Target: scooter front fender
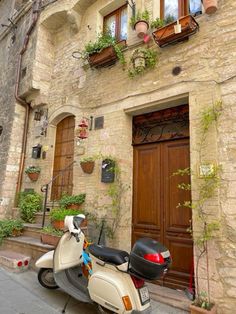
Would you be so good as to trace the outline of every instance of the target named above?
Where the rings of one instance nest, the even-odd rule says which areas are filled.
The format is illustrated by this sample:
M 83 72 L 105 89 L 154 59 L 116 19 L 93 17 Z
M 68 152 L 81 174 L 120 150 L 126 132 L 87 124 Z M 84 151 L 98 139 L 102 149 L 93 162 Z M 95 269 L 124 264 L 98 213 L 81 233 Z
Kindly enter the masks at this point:
M 54 250 L 50 251 L 41 256 L 36 262 L 35 265 L 37 268 L 49 268 L 53 269 L 53 260 Z

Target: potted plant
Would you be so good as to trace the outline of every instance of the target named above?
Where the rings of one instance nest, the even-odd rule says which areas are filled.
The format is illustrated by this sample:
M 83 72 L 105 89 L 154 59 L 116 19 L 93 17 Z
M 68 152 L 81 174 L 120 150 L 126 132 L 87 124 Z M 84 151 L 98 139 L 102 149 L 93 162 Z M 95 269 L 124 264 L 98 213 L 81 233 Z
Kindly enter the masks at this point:
M 60 239 L 63 234 L 63 232 L 64 231 L 53 228 L 50 224 L 49 226 L 44 227 L 41 232 L 41 242 L 45 244 L 50 244 L 48 245 L 56 246 Z
M 128 71 L 128 75 L 132 78 L 133 78 L 138 75 L 142 74 L 147 70 L 153 68 L 154 68 L 157 62 L 157 51 L 152 49 L 146 48 L 137 48 L 133 53 L 131 57 L 131 65 Z
M 157 29 L 163 27 L 165 25 L 165 21 L 159 18 L 156 18 L 156 19 L 152 21 L 150 25 L 152 29 Z
M 2 242 L 3 238 L 11 236 L 17 236 L 21 235 L 22 231 L 24 227 L 22 221 L 19 219 L 5 219 L 0 221 L 0 243 Z
M 173 21 L 173 17 L 169 16 L 164 21 L 164 26 L 158 28 L 152 33 L 154 40 L 160 48 L 168 45 L 171 44 L 185 40 L 189 38 L 189 36 L 194 34 L 198 31 L 199 27 L 198 23 L 196 21 L 191 14 L 186 16 L 180 17 L 177 21 Z
M 40 167 L 36 166 L 30 166 L 25 169 L 25 173 L 27 174 L 31 181 L 37 181 L 41 170 Z
M 190 306 L 190 313 L 193 314 L 216 314 L 216 305 L 210 302 L 206 292 L 200 292 L 198 296 Z
M 85 193 L 81 193 L 83 194 L 74 195 L 70 195 L 64 194 L 60 200 L 59 201 L 59 205 L 61 208 L 78 209 L 79 209 L 81 204 L 84 203 L 86 195 Z
M 218 5 L 217 4 L 218 1 L 216 0 L 202 0 L 202 1 L 204 8 L 205 12 L 210 15 L 215 13 L 217 10 Z
M 97 67 L 95 68 L 107 66 L 115 63 L 118 59 L 123 64 L 125 64 L 125 60 L 124 55 L 122 51 L 125 45 L 126 45 L 126 41 L 117 42 L 115 38 L 108 33 L 105 33 L 98 35 L 98 36 L 95 42 L 90 42 L 86 45 L 84 50 L 80 54 L 85 64 L 87 63 L 92 67 Z
M 96 157 L 94 156 L 87 156 L 89 157 L 84 157 L 80 159 L 80 165 L 84 173 L 90 174 L 92 173 L 94 168 L 95 162 Z
M 19 205 L 20 211 L 20 216 L 22 220 L 29 223 L 33 223 L 35 219 L 35 216 L 36 212 L 40 211 L 42 207 L 42 199 L 41 195 L 33 191 L 34 192 L 21 192 L 19 196 L 18 207 Z
M 83 212 L 80 210 L 81 211 L 71 209 L 59 208 L 55 208 L 49 213 L 50 217 L 52 226 L 56 229 L 64 230 L 64 218 L 67 216 L 74 216 L 79 214 Z
M 149 12 L 146 8 L 143 12 L 138 11 L 137 14 L 133 15 L 130 20 L 130 25 L 136 32 L 138 37 L 140 38 L 144 38 L 145 34 L 146 35 L 149 28 L 150 13 Z

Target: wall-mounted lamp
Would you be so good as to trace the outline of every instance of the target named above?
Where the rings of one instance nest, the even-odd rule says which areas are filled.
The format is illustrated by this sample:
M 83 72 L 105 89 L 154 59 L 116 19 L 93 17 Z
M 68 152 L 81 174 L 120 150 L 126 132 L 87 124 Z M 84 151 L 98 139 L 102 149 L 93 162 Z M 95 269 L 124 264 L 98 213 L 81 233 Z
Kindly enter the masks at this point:
M 127 0 L 127 2 L 126 2 L 130 7 L 132 10 L 132 15 L 134 18 L 136 11 L 136 5 L 134 1 L 135 0 Z

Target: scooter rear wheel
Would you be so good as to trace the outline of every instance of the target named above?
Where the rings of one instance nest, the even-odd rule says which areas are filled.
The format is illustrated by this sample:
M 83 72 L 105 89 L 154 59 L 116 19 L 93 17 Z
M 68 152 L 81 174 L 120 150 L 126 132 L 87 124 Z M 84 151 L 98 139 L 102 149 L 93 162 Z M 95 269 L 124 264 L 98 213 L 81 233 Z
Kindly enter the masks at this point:
M 40 284 L 44 287 L 48 289 L 55 289 L 59 288 L 54 279 L 53 272 L 54 271 L 50 268 L 41 268 L 38 273 L 38 280 Z

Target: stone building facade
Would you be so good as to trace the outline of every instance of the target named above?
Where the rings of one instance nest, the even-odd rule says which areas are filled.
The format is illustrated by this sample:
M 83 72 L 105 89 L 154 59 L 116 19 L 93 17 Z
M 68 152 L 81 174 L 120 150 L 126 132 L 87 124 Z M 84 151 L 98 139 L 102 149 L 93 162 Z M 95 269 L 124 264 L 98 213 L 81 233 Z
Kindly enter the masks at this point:
M 236 197 L 234 183 L 236 179 L 235 160 L 236 155 L 235 132 L 236 115 L 234 110 L 236 97 L 235 88 L 236 64 L 235 60 L 236 38 L 236 4 L 234 0 L 218 0 L 218 9 L 215 14 L 209 15 L 203 13 L 195 17 L 200 30 L 187 41 L 161 48 L 156 45 L 152 39 L 146 45 L 135 33 L 131 27 L 127 26 L 127 48 L 123 51 L 128 64 L 125 68 L 119 62 L 109 67 L 96 69 L 90 68 L 84 69 L 82 60 L 72 57 L 73 53 L 83 49 L 85 44 L 96 39 L 97 34 L 103 30 L 103 18 L 126 3 L 122 0 L 60 0 L 56 1 L 43 1 L 43 7 L 22 59 L 19 95 L 30 104 L 29 126 L 25 166 L 36 165 L 42 167 L 38 182 L 32 182 L 24 174 L 21 189 L 31 188 L 40 193 L 41 186 L 49 182 L 53 175 L 57 129 L 59 124 L 67 118 L 74 116 L 75 124 L 73 151 L 73 194 L 86 192 L 86 210 L 100 217 L 109 214 L 109 206 L 112 207 L 107 184 L 101 182 L 101 157 L 96 160 L 94 172 L 90 175 L 84 174 L 79 165 L 80 158 L 98 154 L 115 158 L 120 170 L 120 178 L 124 185 L 119 205 L 119 222 L 113 241 L 114 246 L 129 250 L 131 246 L 132 222 L 135 218 L 132 208 L 138 183 L 134 181 L 133 173 L 138 173 L 134 158 L 135 145 L 132 147 L 133 118 L 165 109 L 188 105 L 189 120 L 190 165 L 196 174 L 203 164 L 220 165 L 222 169 L 221 183 L 215 196 L 207 202 L 206 210 L 209 217 L 216 217 L 220 222 L 220 227 L 214 239 L 209 242 L 209 270 L 206 258 L 201 262 L 198 275 L 201 289 L 206 291 L 206 270 L 210 277 L 210 291 L 212 298 L 217 304 L 219 313 L 232 314 L 236 305 L 236 286 L 235 229 L 236 225 L 235 202 Z M 6 17 L 10 15 L 17 26 L 15 40 L 12 44 L 12 28 L 2 29 L 0 36 L 0 65 L 1 69 L 0 124 L 3 128 L 0 138 L 0 178 L 0 216 L 10 216 L 14 202 L 22 142 L 25 109 L 14 99 L 14 89 L 17 65 L 16 61 L 31 20 L 31 1 L 22 4 L 21 10 L 14 13 L 14 1 L 0 0 L 1 22 L 7 22 Z M 127 68 L 134 50 L 147 45 L 158 53 L 158 63 L 154 68 L 133 79 L 129 79 Z M 199 143 L 201 136 L 201 114 L 205 109 L 210 108 L 217 102 L 222 102 L 222 111 L 216 127 L 211 126 L 204 147 L 199 158 Z M 91 115 L 94 121 L 98 118 L 103 119 L 103 128 L 95 127 L 95 122 L 91 125 L 87 139 L 79 141 L 76 132 L 83 116 L 91 123 Z M 144 0 L 136 0 L 136 10 L 149 9 L 153 18 L 160 17 L 160 1 Z M 192 197 L 193 201 L 198 199 L 199 176 L 192 175 Z M 32 147 L 41 146 L 41 156 L 37 159 L 32 159 Z M 198 231 L 198 221 L 193 210 L 191 218 L 194 232 Z M 172 70 L 177 67 L 181 70 L 179 75 L 174 75 Z M 40 121 L 35 120 L 35 111 L 42 115 Z M 128 18 L 133 14 L 129 4 L 127 8 Z M 194 245 L 195 262 L 199 253 Z M 161 153 L 162 158 L 172 158 Z

